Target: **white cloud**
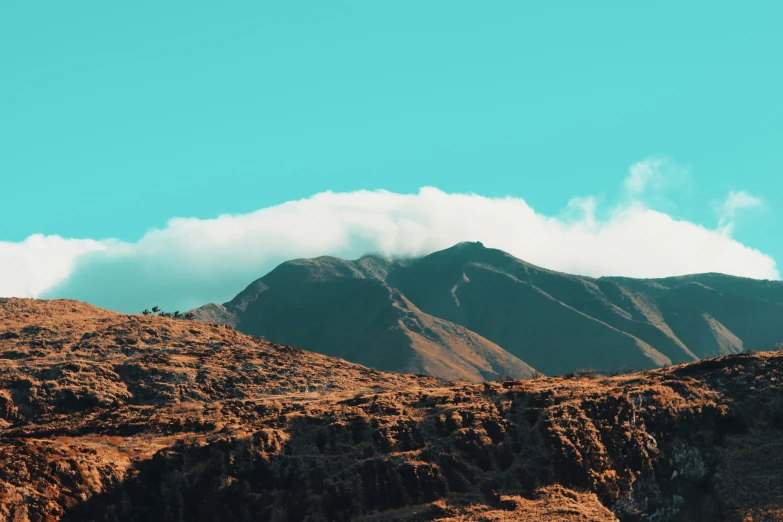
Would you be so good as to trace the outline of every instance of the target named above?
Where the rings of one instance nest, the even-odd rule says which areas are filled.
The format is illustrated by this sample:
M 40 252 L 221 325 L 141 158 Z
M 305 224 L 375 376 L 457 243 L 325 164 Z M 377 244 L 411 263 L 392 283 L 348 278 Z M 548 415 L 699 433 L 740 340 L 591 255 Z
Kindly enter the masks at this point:
M 624 179 L 624 185 L 626 192 L 631 199 L 637 199 L 650 190 L 661 191 L 675 185 L 682 186 L 690 183 L 690 171 L 688 167 L 684 166 L 669 158 L 663 157 L 651 157 L 636 163 L 630 167 L 628 176 Z
M 47 236 L 36 234 L 18 243 L 0 241 L 0 297 L 34 297 L 64 280 L 70 274 L 77 259 L 86 253 L 103 250 L 106 246 L 98 241 L 77 239 L 67 239 L 57 236 Z
M 597 202 L 595 198 L 591 196 L 586 197 L 575 197 L 570 200 L 566 208 L 566 216 L 570 217 L 575 215 L 576 211 L 580 211 L 581 215 L 577 214 L 577 218 L 575 222 L 584 228 L 591 230 L 595 228 L 596 222 L 595 216 L 597 208 Z
M 719 220 L 718 229 L 725 235 L 730 235 L 733 230 L 735 225 L 734 221 L 739 211 L 746 209 L 755 208 L 763 206 L 762 200 L 742 190 L 738 191 L 731 191 L 723 202 L 718 206 Z
M 647 188 L 648 184 L 655 183 L 660 183 L 662 177 L 659 170 L 662 160 L 647 159 L 631 166 L 630 171 L 624 182 L 625 187 L 628 193 L 632 195 L 637 195 L 641 193 Z
M 175 218 L 163 229 L 150 231 L 136 243 L 102 242 L 34 236 L 21 243 L 0 243 L 0 295 L 22 295 L 75 298 L 109 308 L 132 312 L 154 305 L 183 310 L 209 302 L 223 302 L 286 259 L 330 254 L 353 259 L 369 251 L 391 256 L 423 255 L 468 240 L 504 250 L 531 263 L 560 271 L 596 276 L 659 277 L 709 271 L 752 277 L 777 279 L 780 275 L 772 258 L 731 238 L 720 228 L 712 230 L 651 209 L 631 200 L 598 216 L 595 198 L 573 198 L 563 216 L 548 216 L 535 211 L 522 198 L 491 198 L 470 194 L 449 194 L 434 188 L 423 188 L 416 194 L 400 194 L 383 191 L 327 192 L 242 215 L 225 215 L 213 219 Z M 728 208 L 746 208 L 750 201 L 735 195 Z

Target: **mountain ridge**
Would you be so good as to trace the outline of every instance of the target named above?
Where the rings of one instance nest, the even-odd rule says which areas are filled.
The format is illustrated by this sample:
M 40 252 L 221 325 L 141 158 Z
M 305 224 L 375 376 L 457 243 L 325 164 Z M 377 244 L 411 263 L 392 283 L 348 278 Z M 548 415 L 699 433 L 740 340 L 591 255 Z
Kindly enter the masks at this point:
M 330 355 L 343 356 L 390 372 L 411 369 L 411 357 L 373 361 L 371 338 L 363 338 L 364 348 L 348 354 L 337 347 L 344 342 L 323 320 L 322 315 L 360 324 L 368 323 L 372 307 L 353 306 L 350 302 L 390 301 L 398 293 L 406 302 L 407 312 L 421 317 L 419 322 L 436 320 L 439 329 L 460 330 L 459 337 L 492 352 L 495 360 L 513 361 L 516 365 L 506 373 L 513 376 L 521 365 L 549 375 L 569 373 L 580 369 L 615 370 L 622 367 L 652 368 L 753 349 L 774 349 L 783 337 L 783 283 L 709 273 L 653 279 L 639 279 L 612 276 L 596 278 L 562 273 L 537 266 L 477 242 L 464 242 L 423 257 L 392 260 L 369 254 L 352 261 L 328 256 L 287 261 L 249 285 L 233 299 L 221 305 L 208 305 L 193 311 L 198 319 L 232 324 L 241 331 L 281 342 L 289 342 Z M 417 351 L 421 368 L 438 366 L 437 376 L 450 379 L 482 380 L 493 374 L 466 368 L 463 358 L 454 355 L 454 342 L 444 334 L 426 349 Z M 406 331 L 403 312 L 395 318 L 387 317 L 386 330 L 404 332 L 392 345 L 387 335 L 384 351 L 405 350 L 415 343 L 414 334 Z M 279 296 L 287 294 L 300 296 L 291 302 L 314 299 L 319 302 L 305 313 Z M 451 352 L 451 370 L 428 359 L 428 352 Z M 388 288 L 384 297 L 371 297 L 373 285 Z M 494 375 L 504 374 L 503 367 L 493 367 Z M 262 303 L 274 303 L 274 312 Z

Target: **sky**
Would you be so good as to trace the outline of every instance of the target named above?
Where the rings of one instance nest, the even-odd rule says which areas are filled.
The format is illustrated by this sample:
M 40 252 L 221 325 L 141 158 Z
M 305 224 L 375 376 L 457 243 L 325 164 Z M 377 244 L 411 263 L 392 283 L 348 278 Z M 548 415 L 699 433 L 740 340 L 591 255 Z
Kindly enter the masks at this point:
M 127 312 L 154 302 L 182 308 L 226 300 L 277 263 L 294 256 L 383 254 L 419 255 L 461 240 L 479 240 L 549 268 L 592 275 L 662 276 L 709 270 L 776 280 L 783 250 L 778 231 L 783 223 L 783 67 L 783 5 L 779 2 L 517 2 L 408 1 L 256 2 L 3 2 L 0 6 L 0 296 L 71 297 Z

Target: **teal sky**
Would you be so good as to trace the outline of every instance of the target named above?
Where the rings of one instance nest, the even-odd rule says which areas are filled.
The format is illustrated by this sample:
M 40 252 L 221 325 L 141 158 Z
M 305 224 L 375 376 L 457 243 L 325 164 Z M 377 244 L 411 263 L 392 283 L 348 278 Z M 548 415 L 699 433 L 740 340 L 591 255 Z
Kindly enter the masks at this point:
M 667 212 L 713 228 L 718 221 L 713 206 L 732 190 L 744 190 L 764 200 L 764 208 L 738 220 L 734 237 L 782 262 L 783 188 L 783 2 L 691 2 L 385 2 L 190 2 L 156 1 L 2 2 L 0 13 L 0 241 L 19 241 L 34 233 L 133 241 L 175 216 L 208 218 L 224 213 L 242 213 L 327 190 L 385 189 L 406 194 L 431 185 L 445 191 L 522 197 L 538 211 L 555 215 L 574 196 L 596 195 L 607 202 L 618 199 L 629 165 L 650 156 L 666 156 L 690 168 L 692 183 L 669 189 Z

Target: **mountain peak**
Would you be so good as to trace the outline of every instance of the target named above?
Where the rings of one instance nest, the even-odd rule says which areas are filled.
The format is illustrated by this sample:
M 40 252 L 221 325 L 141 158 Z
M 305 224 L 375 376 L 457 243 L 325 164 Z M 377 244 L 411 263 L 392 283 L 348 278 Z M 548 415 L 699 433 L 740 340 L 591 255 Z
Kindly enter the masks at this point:
M 444 262 L 451 264 L 455 262 L 459 264 L 466 263 L 474 263 L 506 265 L 511 260 L 518 263 L 525 263 L 515 258 L 509 254 L 501 250 L 487 247 L 481 242 L 477 241 L 473 242 L 469 241 L 464 241 L 456 244 L 451 247 L 430 254 L 418 259 L 426 264 L 431 263 L 439 264 Z
M 465 249 L 469 248 L 478 249 L 486 249 L 482 242 L 478 241 L 473 242 L 469 241 L 464 241 L 456 244 L 453 248 Z
M 466 254 L 482 252 L 489 250 L 482 242 L 478 241 L 464 241 L 456 244 L 449 248 L 443 250 L 442 252 L 451 252 L 457 254 Z

